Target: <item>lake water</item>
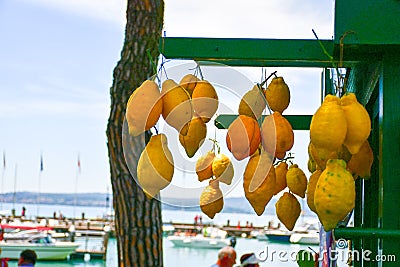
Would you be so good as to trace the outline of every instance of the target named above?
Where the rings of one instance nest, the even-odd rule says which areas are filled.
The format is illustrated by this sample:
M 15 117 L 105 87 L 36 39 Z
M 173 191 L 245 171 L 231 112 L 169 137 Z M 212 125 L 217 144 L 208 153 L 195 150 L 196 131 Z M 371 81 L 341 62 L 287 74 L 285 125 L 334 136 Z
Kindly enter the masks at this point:
M 288 244 L 270 243 L 266 241 L 259 241 L 255 239 L 242 238 L 238 238 L 237 243 L 235 248 L 239 258 L 243 253 L 254 252 L 260 255 L 268 255 L 266 261 L 261 263 L 260 266 L 276 267 L 280 266 L 297 267 L 297 263 L 292 260 L 294 254 L 301 249 L 309 249 L 307 245 Z M 165 237 L 163 240 L 164 267 L 169 267 L 199 267 L 210 266 L 216 261 L 218 250 L 210 249 L 195 249 L 174 247 Z M 46 267 L 50 266 L 67 267 L 75 266 L 80 267 L 99 267 L 101 266 L 114 267 L 118 266 L 117 261 L 116 239 L 110 239 L 107 256 L 107 261 L 95 260 L 84 261 L 80 260 L 49 262 L 42 261 L 37 263 L 35 267 Z M 226 224 L 227 220 L 236 225 L 240 222 L 241 225 L 245 225 L 246 221 L 256 226 L 266 226 L 271 219 L 274 223 L 278 223 L 276 217 L 268 215 L 258 216 L 254 214 L 242 214 L 223 213 L 217 214 L 212 222 L 202 213 L 203 223 L 211 222 L 217 225 Z M 40 205 L 40 216 L 53 216 L 53 212 L 62 212 L 63 216 L 70 217 L 85 212 L 85 217 L 90 218 L 103 217 L 107 212 L 105 208 L 99 207 L 88 207 L 76 206 L 78 207 L 64 206 Z M 201 213 L 181 211 L 163 210 L 163 222 L 183 222 L 192 223 L 195 216 Z M 37 210 L 37 205 L 21 204 L 15 204 L 14 207 L 18 216 L 25 205 L 26 209 L 26 213 L 27 217 L 33 217 Z M 9 203 L 3 203 L 3 210 L 11 210 L 14 206 Z M 18 262 L 10 260 L 9 267 L 16 267 Z M 313 250 L 318 251 L 318 246 L 310 246 Z M 306 220 L 311 218 L 304 218 L 301 220 Z M 341 264 L 338 266 L 347 266 Z

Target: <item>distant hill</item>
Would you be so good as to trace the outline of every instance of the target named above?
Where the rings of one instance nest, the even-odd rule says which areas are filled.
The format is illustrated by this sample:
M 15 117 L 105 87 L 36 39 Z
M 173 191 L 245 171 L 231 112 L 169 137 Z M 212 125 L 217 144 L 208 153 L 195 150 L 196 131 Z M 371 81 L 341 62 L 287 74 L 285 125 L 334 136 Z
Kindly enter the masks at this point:
M 74 205 L 76 198 L 76 206 L 86 206 L 105 207 L 107 203 L 107 193 L 79 193 L 75 194 L 71 193 L 40 193 L 40 204 L 59 205 Z M 38 193 L 36 192 L 15 192 L 15 203 L 37 204 Z M 13 203 L 14 199 L 14 193 L 4 193 L 3 196 L 4 202 Z M 109 195 L 109 205 L 112 205 L 112 197 L 113 196 Z
M 40 193 L 40 204 L 57 205 L 74 205 L 76 197 L 78 207 L 79 206 L 86 206 L 105 207 L 107 204 L 107 197 L 109 197 L 109 205 L 112 205 L 112 195 L 107 196 L 107 193 L 79 193 L 75 194 L 69 193 Z M 198 202 L 198 198 L 189 199 L 173 198 L 162 198 L 162 208 L 170 210 L 201 211 Z M 222 211 L 224 213 L 240 213 L 255 214 L 249 202 L 243 197 L 224 198 L 224 207 Z M 15 197 L 15 202 L 17 203 L 36 204 L 38 193 L 36 192 L 16 192 Z M 275 215 L 275 204 L 279 198 L 273 197 L 266 207 L 265 214 Z M 316 216 L 313 212 L 309 210 L 305 200 L 300 202 L 305 215 Z M 3 196 L 4 202 L 13 203 L 14 193 L 5 193 Z
M 224 213 L 241 213 L 254 214 L 254 211 L 249 202 L 243 197 L 233 197 L 229 198 L 224 198 L 224 207 L 222 211 Z M 201 211 L 198 203 L 200 201 L 197 199 L 189 199 L 167 198 L 163 198 L 163 202 L 162 207 L 164 209 L 176 210 L 195 211 Z M 278 197 L 273 197 L 267 205 L 264 214 L 275 215 L 275 204 L 278 200 Z M 316 216 L 308 207 L 305 200 L 302 201 L 298 198 L 305 216 Z M 174 203 L 174 205 L 168 204 L 169 203 Z

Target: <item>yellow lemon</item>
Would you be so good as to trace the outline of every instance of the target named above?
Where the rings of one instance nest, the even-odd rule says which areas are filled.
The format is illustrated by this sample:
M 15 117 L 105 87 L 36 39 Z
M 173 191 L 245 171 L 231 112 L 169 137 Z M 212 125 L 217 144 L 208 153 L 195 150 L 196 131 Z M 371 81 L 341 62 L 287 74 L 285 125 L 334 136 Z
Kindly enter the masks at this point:
M 164 81 L 162 85 L 162 90 L 161 92 L 163 104 L 162 116 L 167 123 L 178 131 L 181 135 L 186 135 L 186 132 L 181 131 L 184 126 L 192 119 L 193 115 L 193 107 L 191 102 L 190 97 L 186 90 L 177 84 L 173 80 L 169 79 Z
M 245 93 L 240 102 L 238 111 L 239 115 L 243 115 L 251 117 L 257 120 L 261 115 L 266 106 L 266 100 L 264 94 L 263 89 L 261 88 L 257 85 L 256 84 L 253 88 Z
M 244 115 L 239 115 L 231 124 L 228 129 L 226 137 L 226 141 L 228 149 L 233 155 L 237 160 L 242 160 L 247 157 L 252 155 L 258 148 L 260 144 L 261 138 L 259 125 L 255 119 Z
M 191 121 L 182 128 L 181 133 L 182 131 L 186 133 L 186 135 L 180 134 L 179 135 L 179 140 L 183 147 L 184 147 L 185 151 L 189 158 L 193 157 L 194 155 L 203 143 L 205 138 L 206 138 L 207 133 L 207 129 L 206 125 L 201 118 L 197 117 L 193 117 Z
M 201 182 L 208 179 L 213 177 L 212 165 L 215 155 L 216 154 L 212 151 L 208 151 L 204 156 L 202 156 L 197 160 L 196 165 L 196 173 L 198 177 L 198 180 Z
M 216 91 L 212 84 L 205 80 L 202 80 L 197 82 L 192 95 L 192 100 L 195 113 L 206 123 L 211 119 L 216 112 L 219 104 L 218 100 L 218 96 Z
M 233 165 L 229 157 L 224 154 L 219 154 L 215 156 L 212 164 L 212 168 L 213 174 L 219 181 L 224 183 L 230 185 L 234 176 L 234 170 Z
M 209 185 L 205 187 L 201 194 L 200 199 L 200 207 L 203 213 L 204 212 L 209 218 L 213 219 L 216 213 L 219 213 L 223 208 L 224 203 L 223 200 L 223 196 L 222 192 L 219 187 L 219 182 L 216 180 L 210 180 Z
M 298 218 L 299 218 L 301 211 L 301 207 L 299 202 L 296 197 L 292 194 L 287 192 L 284 192 L 283 194 L 275 204 L 277 217 L 283 223 L 287 229 L 291 231 L 294 227 Z
M 287 163 L 282 161 L 276 167 L 275 165 L 276 183 L 274 193 L 276 195 L 287 187 L 286 175 L 288 170 L 288 165 Z
M 346 170 L 346 161 L 339 159 L 330 159 L 327 163 L 326 168 L 321 174 L 317 183 L 314 195 L 314 204 L 319 218 L 325 230 L 328 231 L 336 227 L 337 223 L 345 218 L 355 205 L 355 184 L 352 174 Z
M 137 136 L 143 132 L 148 130 L 156 124 L 161 114 L 163 107 L 161 96 L 158 86 L 154 81 L 146 80 L 133 92 L 128 101 L 126 111 L 126 117 L 129 129 L 129 133 L 133 136 Z
M 286 179 L 287 185 L 290 191 L 299 196 L 304 199 L 307 186 L 307 179 L 305 173 L 299 168 L 297 164 L 292 164 L 289 168 L 286 174 Z
M 348 163 L 347 167 L 354 177 L 360 177 L 365 179 L 369 179 L 371 175 L 371 169 L 373 162 L 374 158 L 372 149 L 369 144 L 368 140 L 366 140 L 357 153 L 353 155 Z
M 314 146 L 320 158 L 329 159 L 329 154 L 338 150 L 345 140 L 347 129 L 347 123 L 345 114 L 340 104 L 340 100 L 338 97 L 331 95 L 327 95 L 321 105 L 313 116 L 310 125 L 310 136 L 311 142 Z
M 199 80 L 195 75 L 191 74 L 188 74 L 184 76 L 179 83 L 179 85 L 185 89 L 189 94 L 191 96 L 192 96 L 194 89 L 196 85 Z
M 145 148 L 142 152 L 139 159 L 137 169 L 138 182 L 146 194 L 149 198 L 153 197 L 160 192 L 159 191 L 168 186 L 172 179 L 174 171 L 174 164 L 172 155 L 168 147 L 166 134 L 159 134 L 151 137 Z
M 280 112 L 276 111 L 272 115 L 266 116 L 262 124 L 261 129 L 261 134 L 262 144 L 265 151 L 279 157 L 283 157 L 280 154 L 290 150 L 294 143 L 294 135 L 292 127 L 288 120 L 282 116 Z
M 256 213 L 260 216 L 264 211 L 265 207 L 270 200 L 274 194 L 275 184 L 275 170 L 273 166 L 273 156 L 265 152 L 257 153 L 251 156 L 246 166 L 244 174 L 243 185 L 246 199 L 249 201 Z
M 349 93 L 342 96 L 341 101 L 341 105 L 346 117 L 347 125 L 347 130 L 346 137 L 344 141 L 344 144 L 348 149 L 351 154 L 356 154 L 367 139 L 370 133 L 371 129 L 371 121 L 369 115 L 364 106 L 359 103 L 354 93 Z
M 272 80 L 265 91 L 265 96 L 267 100 L 269 106 L 272 111 L 277 111 L 281 113 L 282 114 L 284 110 L 286 110 L 290 102 L 290 91 L 288 85 L 287 85 L 282 77 L 276 77 L 272 79 Z
M 307 187 L 307 194 L 306 192 L 307 199 L 307 203 L 310 209 L 311 210 L 316 213 L 317 213 L 314 203 L 314 195 L 316 186 L 319 178 L 322 172 L 322 170 L 317 169 L 319 170 L 314 171 L 310 177 Z

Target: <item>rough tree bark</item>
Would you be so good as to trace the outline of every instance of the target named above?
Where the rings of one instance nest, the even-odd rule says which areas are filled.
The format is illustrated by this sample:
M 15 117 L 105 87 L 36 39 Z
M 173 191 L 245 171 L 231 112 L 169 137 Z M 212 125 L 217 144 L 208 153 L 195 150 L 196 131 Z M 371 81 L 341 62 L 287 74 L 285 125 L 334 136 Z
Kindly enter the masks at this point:
M 158 200 L 146 198 L 142 190 L 133 179 L 136 175 L 136 166 L 140 155 L 144 147 L 144 138 L 132 138 L 124 139 L 124 146 L 128 141 L 131 151 L 127 154 L 130 170 L 127 165 L 123 149 L 123 126 L 127 101 L 132 92 L 145 80 L 153 74 L 152 67 L 146 51 L 150 51 L 152 58 L 158 58 L 158 44 L 163 25 L 164 0 L 128 0 L 127 13 L 127 23 L 125 31 L 125 41 L 121 54 L 121 58 L 114 70 L 112 86 L 110 90 L 111 98 L 111 109 L 107 129 L 109 159 L 113 194 L 113 203 L 115 211 L 115 225 L 116 229 L 119 266 L 163 266 L 161 206 Z

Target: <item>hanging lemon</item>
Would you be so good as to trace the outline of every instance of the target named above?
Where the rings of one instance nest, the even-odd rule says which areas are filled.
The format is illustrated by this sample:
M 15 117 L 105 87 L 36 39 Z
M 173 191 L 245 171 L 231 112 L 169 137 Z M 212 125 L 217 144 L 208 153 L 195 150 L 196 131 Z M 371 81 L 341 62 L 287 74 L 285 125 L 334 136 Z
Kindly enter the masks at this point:
M 301 211 L 301 207 L 299 202 L 296 197 L 292 194 L 287 192 L 284 192 L 284 193 L 275 204 L 277 217 L 283 223 L 287 229 L 291 231 L 294 227 L 298 218 L 299 218 Z
M 305 173 L 299 168 L 297 164 L 292 164 L 289 168 L 286 174 L 286 180 L 289 190 L 302 198 L 304 198 L 307 187 L 307 179 Z
M 346 161 L 339 159 L 330 159 L 327 163 L 326 168 L 321 174 L 317 183 L 314 195 L 314 204 L 319 218 L 325 230 L 328 231 L 336 227 L 337 223 L 345 218 L 355 205 L 355 184 L 352 174 L 346 170 Z
M 371 121 L 369 115 L 364 106 L 359 103 L 354 93 L 349 93 L 342 96 L 341 101 L 341 105 L 346 117 L 347 125 L 347 130 L 346 137 L 344 141 L 344 144 L 348 149 L 351 154 L 356 154 L 367 139 L 370 133 L 371 129 Z
M 265 207 L 270 200 L 274 194 L 276 179 L 275 174 L 275 170 L 273 166 L 273 156 L 272 156 L 266 152 L 260 152 L 258 151 L 251 156 L 245 169 L 243 183 L 244 190 L 246 199 L 249 201 L 256 213 L 260 216 L 264 211 Z
M 327 95 L 321 105 L 313 116 L 310 125 L 310 135 L 311 143 L 313 144 L 318 155 L 322 159 L 329 159 L 329 154 L 334 153 L 338 150 L 343 143 L 345 139 L 347 131 L 347 123 L 345 114 L 340 104 L 340 100 L 338 97 L 331 95 Z M 318 160 L 315 159 L 318 165 Z
M 210 180 L 209 185 L 205 187 L 201 194 L 200 199 L 200 207 L 203 212 L 210 218 L 213 219 L 216 213 L 219 213 L 223 208 L 224 203 L 223 200 L 223 196 L 222 192 L 219 187 L 219 183 L 218 180 Z
M 282 114 L 284 110 L 286 110 L 290 102 L 290 93 L 288 85 L 284 81 L 283 77 L 276 77 L 272 79 L 272 80 L 265 91 L 265 96 L 267 100 L 269 106 L 272 111 L 277 111 Z

